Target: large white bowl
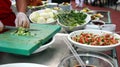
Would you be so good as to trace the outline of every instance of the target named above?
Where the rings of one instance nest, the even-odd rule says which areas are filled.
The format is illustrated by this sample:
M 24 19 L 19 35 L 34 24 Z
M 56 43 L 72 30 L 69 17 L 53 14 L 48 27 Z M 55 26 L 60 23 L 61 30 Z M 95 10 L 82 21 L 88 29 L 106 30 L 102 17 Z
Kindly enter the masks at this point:
M 58 18 L 57 20 L 58 24 L 61 26 L 63 26 L 61 27 L 67 31 L 72 31 L 79 30 L 85 28 L 85 27 L 91 19 L 90 15 L 87 14 L 87 16 L 85 20 L 85 23 L 84 23 L 80 25 L 72 27 L 74 26 L 68 26 L 61 24 L 61 21 L 60 23 Z
M 45 18 L 43 17 L 45 19 L 46 22 L 37 22 L 37 19 L 38 17 L 41 17 L 41 13 L 44 13 L 47 14 L 47 16 L 50 16 L 50 14 L 47 14 L 48 12 L 45 12 L 45 10 L 53 13 L 56 14 L 57 12 L 57 11 L 49 8 L 46 8 L 46 9 L 38 10 L 31 13 L 29 16 L 30 21 L 33 23 L 38 23 L 38 24 L 55 24 L 56 23 L 56 19 L 54 17 L 49 17 L 54 19 L 54 21 L 47 22 L 46 19 L 49 19 L 49 18 Z M 32 18 L 34 16 L 34 20 Z M 34 14 L 37 13 L 37 14 Z M 39 15 L 39 16 L 38 16 Z M 46 16 L 46 15 L 45 15 Z M 55 15 L 54 16 L 55 16 Z
M 0 67 L 49 67 L 41 64 L 31 63 L 8 63 L 10 64 L 6 64 L 0 65 Z
M 85 32 L 86 34 L 87 32 L 90 33 L 101 35 L 107 33 L 111 34 L 116 38 L 120 39 L 120 37 L 120 35 L 119 35 L 115 33 L 113 35 L 113 32 L 106 31 L 100 30 L 79 30 L 77 31 L 71 32 L 68 36 L 68 40 L 77 47 L 79 47 L 81 50 L 86 51 L 96 51 L 94 52 L 100 51 L 104 51 L 111 50 L 117 46 L 119 46 L 120 44 L 120 40 L 119 41 L 117 44 L 115 44 L 104 46 L 94 46 L 85 44 L 79 43 L 71 39 L 71 37 L 78 35 L 81 33 Z
M 33 52 L 33 54 L 38 53 L 46 49 L 52 45 L 53 43 L 54 41 L 55 43 L 55 37 L 53 37 L 49 42 L 41 46 L 36 50 Z

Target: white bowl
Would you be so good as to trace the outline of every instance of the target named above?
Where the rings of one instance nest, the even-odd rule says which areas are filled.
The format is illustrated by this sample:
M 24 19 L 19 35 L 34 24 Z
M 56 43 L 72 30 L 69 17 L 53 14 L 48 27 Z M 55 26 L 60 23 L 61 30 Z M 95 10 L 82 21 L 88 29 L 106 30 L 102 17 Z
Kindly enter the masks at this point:
M 52 45 L 53 43 L 54 41 L 55 43 L 55 37 L 54 37 L 50 40 L 51 41 L 41 46 L 36 50 L 33 52 L 33 54 L 38 53 L 46 49 Z
M 107 33 L 110 34 L 116 38 L 120 39 L 120 35 L 119 35 L 115 33 L 113 35 L 113 32 L 106 31 L 100 30 L 79 30 L 77 31 L 71 32 L 68 36 L 68 40 L 77 47 L 81 48 L 81 50 L 86 51 L 97 51 L 95 52 L 100 51 L 104 51 L 111 50 L 117 46 L 119 46 L 120 45 L 120 41 L 119 39 L 117 44 L 108 45 L 100 46 L 99 45 L 95 46 L 86 44 L 79 43 L 71 39 L 71 37 L 73 37 L 77 35 L 81 35 L 79 34 L 84 32 L 87 33 L 91 33 L 95 34 L 100 35 Z
M 64 28 L 62 29 L 64 29 L 69 32 L 69 31 L 73 31 L 78 30 L 86 28 L 85 27 L 91 19 L 90 15 L 87 14 L 87 16 L 85 20 L 85 23 L 82 24 L 74 27 L 72 26 L 66 26 L 60 23 L 58 18 L 57 20 L 58 24 Z
M 55 15 L 56 13 L 57 15 L 57 11 L 49 8 L 45 8 L 47 9 L 38 10 L 33 12 L 29 15 L 29 18 L 32 23 L 45 24 L 55 24 L 57 22 L 55 18 L 54 19 Z M 52 20 L 51 21 L 51 19 L 52 19 Z
M 6 64 L 0 65 L 0 67 L 48 67 L 48 66 L 40 64 L 32 63 L 8 63 L 10 64 Z

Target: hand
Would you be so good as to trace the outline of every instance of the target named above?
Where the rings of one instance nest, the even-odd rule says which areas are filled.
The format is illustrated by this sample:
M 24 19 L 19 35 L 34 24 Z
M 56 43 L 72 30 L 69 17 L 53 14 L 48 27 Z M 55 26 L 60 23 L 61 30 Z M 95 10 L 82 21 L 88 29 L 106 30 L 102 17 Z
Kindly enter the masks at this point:
M 4 26 L 2 22 L 0 20 L 0 32 L 3 31 Z
M 21 12 L 19 12 L 19 14 L 18 12 L 15 20 L 15 23 L 16 27 L 20 27 L 29 28 L 30 24 L 30 23 L 25 13 Z

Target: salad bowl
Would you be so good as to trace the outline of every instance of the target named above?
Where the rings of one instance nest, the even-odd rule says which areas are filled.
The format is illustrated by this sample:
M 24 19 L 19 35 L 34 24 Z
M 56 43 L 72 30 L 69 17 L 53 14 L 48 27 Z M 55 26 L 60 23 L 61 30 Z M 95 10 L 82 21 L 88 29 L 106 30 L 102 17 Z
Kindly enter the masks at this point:
M 32 12 L 29 16 L 29 18 L 32 23 L 45 24 L 55 24 L 56 22 L 55 16 L 57 13 L 57 11 L 50 8 L 44 8 L 46 9 L 39 10 Z
M 93 29 L 89 30 L 85 29 L 87 30 L 80 30 L 72 32 L 68 35 L 68 40 L 77 47 L 81 49 L 79 50 L 86 51 L 92 51 L 96 52 L 101 51 L 106 51 L 111 50 L 120 45 L 120 35 L 109 31 L 101 30 L 91 30 Z
M 90 15 L 88 15 L 88 14 L 77 11 L 73 10 L 74 11 L 70 10 L 72 11 L 61 14 L 58 14 L 58 18 L 57 21 L 60 26 L 65 30 L 69 32 L 72 31 L 83 29 L 84 29 L 84 27 L 88 24 L 91 19 Z M 66 15 L 66 16 L 65 17 L 65 15 Z M 73 15 L 75 16 L 72 16 Z M 66 17 L 67 16 L 69 17 Z M 77 17 L 78 16 L 80 17 Z

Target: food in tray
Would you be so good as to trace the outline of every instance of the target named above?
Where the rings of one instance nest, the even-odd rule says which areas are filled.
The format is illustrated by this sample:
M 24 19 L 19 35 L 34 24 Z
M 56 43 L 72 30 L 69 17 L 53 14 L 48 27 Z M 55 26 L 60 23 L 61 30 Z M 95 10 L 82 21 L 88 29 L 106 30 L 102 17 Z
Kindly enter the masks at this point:
M 94 11 L 86 7 L 82 9 L 81 12 L 90 13 L 94 13 Z
M 100 18 L 105 17 L 100 13 L 96 13 L 98 14 L 93 14 L 91 17 L 92 20 L 97 20 L 95 19 Z
M 43 5 L 42 0 L 29 0 L 28 2 L 28 6 L 36 6 Z
M 85 12 L 89 12 L 91 10 L 88 8 L 84 8 L 80 11 Z
M 62 9 L 63 8 L 57 7 L 53 7 L 53 10 L 61 11 Z
M 49 8 L 47 8 L 42 10 L 36 11 L 32 13 L 31 14 L 29 17 L 32 22 L 35 23 L 44 23 L 42 24 L 48 23 L 52 23 L 56 21 L 55 16 L 57 13 L 57 11 Z
M 80 34 L 73 37 L 72 36 L 72 40 L 73 40 L 80 43 L 89 45 L 98 46 L 103 46 L 117 44 L 119 41 L 119 39 L 114 37 L 112 34 L 105 34 L 99 35 L 91 33 L 87 33 L 84 32 L 80 33 Z
M 28 6 L 26 6 L 30 9 L 33 9 L 35 12 L 35 8 L 36 10 L 41 9 L 45 7 L 47 3 L 47 1 L 42 1 L 41 3 L 41 0 L 35 1 L 37 0 L 32 0 L 35 2 L 30 2 L 32 3 L 28 2 Z
M 100 18 L 104 16 L 100 13 L 95 14 L 96 17 L 100 17 Z
M 71 4 L 67 2 L 66 2 L 64 2 L 59 5 L 61 6 L 66 6 Z

